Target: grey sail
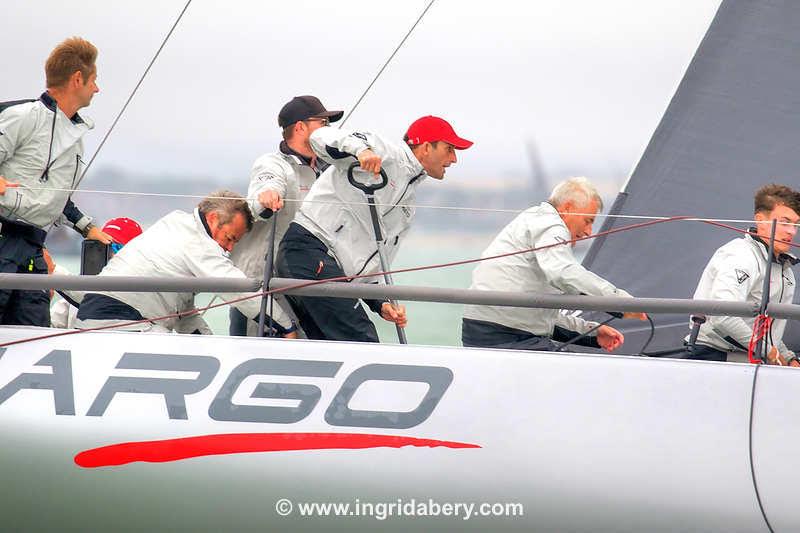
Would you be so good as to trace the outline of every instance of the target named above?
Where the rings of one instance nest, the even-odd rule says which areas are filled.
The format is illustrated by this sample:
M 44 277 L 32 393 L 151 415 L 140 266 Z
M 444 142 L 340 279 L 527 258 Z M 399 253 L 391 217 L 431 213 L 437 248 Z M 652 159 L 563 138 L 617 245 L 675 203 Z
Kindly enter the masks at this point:
M 800 187 L 800 2 L 785 0 L 727 0 L 723 2 L 634 172 L 611 208 L 610 214 L 635 215 L 684 215 L 729 219 L 752 219 L 752 193 L 763 184 L 774 182 Z M 596 239 L 584 260 L 584 265 L 637 296 L 691 298 L 704 266 L 716 248 L 740 234 L 697 222 L 671 222 Z M 675 315 L 656 315 L 656 336 L 647 351 L 679 347 L 688 331 L 688 316 Z M 637 353 L 650 331 L 646 323 L 625 321 L 619 327 L 626 335 L 625 353 Z M 601 231 L 633 224 L 639 220 L 606 218 Z M 800 328 L 790 325 L 786 339 L 788 346 L 800 346 Z

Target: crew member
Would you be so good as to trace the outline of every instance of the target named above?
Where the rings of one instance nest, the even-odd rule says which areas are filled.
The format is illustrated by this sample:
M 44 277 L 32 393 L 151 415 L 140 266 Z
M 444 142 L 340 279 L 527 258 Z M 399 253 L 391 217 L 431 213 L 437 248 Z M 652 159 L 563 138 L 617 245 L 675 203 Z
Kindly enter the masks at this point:
M 229 255 L 234 246 L 253 225 L 253 216 L 244 197 L 229 191 L 217 191 L 201 201 L 193 213 L 174 211 L 161 219 L 139 236 L 132 240 L 113 257 L 99 275 L 104 276 L 142 276 L 225 277 L 244 280 L 246 275 L 232 264 Z M 186 313 L 194 308 L 194 294 L 170 292 L 130 292 L 104 291 L 87 293 L 81 304 L 77 317 L 76 327 L 83 328 L 101 326 L 116 322 L 150 319 L 151 323 L 137 324 L 126 329 L 144 331 L 168 331 L 176 329 L 177 317 L 157 321 L 153 319 L 176 313 Z M 257 319 L 260 309 L 259 298 L 251 298 L 233 304 L 249 318 Z M 227 301 L 248 295 L 239 294 L 222 294 L 222 299 Z
M 83 136 L 94 126 L 90 119 L 78 115 L 78 110 L 89 105 L 97 91 L 96 47 L 84 39 L 72 37 L 59 44 L 51 53 L 45 64 L 47 90 L 37 99 L 0 103 L 0 238 L 0 273 L 47 274 L 47 265 L 42 252 L 48 230 L 56 223 L 65 222 L 86 238 L 109 244 L 112 238 L 93 225 L 90 217 L 84 215 L 72 202 L 70 195 L 83 171 Z M 13 290 L 0 290 L 0 324 L 50 325 L 49 290 Z
M 316 157 L 309 140 L 311 133 L 317 129 L 342 119 L 343 111 L 328 111 L 317 97 L 307 95 L 295 97 L 283 106 L 278 116 L 278 125 L 283 131 L 283 139 L 276 152 L 263 155 L 256 160 L 251 171 L 247 198 L 255 217 L 254 229 L 247 233 L 237 245 L 231 255 L 234 264 L 249 277 L 263 280 L 266 254 L 269 247 L 270 227 L 273 222 L 265 219 L 262 215 L 271 211 L 277 216 L 273 254 L 280 243 L 299 206 L 318 177 L 329 165 Z M 296 327 L 291 310 L 282 295 L 275 295 L 272 311 L 273 328 L 277 334 L 289 338 L 297 337 Z M 230 335 L 257 335 L 257 323 L 247 319 L 233 306 L 230 310 Z
M 770 184 L 759 189 L 754 196 L 754 217 L 757 223 L 748 233 L 723 245 L 714 253 L 703 272 L 694 295 L 695 299 L 726 300 L 761 304 L 772 221 L 777 220 L 773 257 L 769 259 L 770 268 L 769 301 L 773 303 L 792 303 L 795 287 L 795 277 L 791 267 L 799 261 L 789 253 L 800 219 L 800 193 L 784 185 Z M 684 358 L 717 361 L 726 361 L 730 358 L 739 361 L 748 361 L 748 348 L 753 331 L 754 317 L 709 316 L 700 327 L 695 345 L 687 347 Z M 767 341 L 767 359 L 769 363 L 796 366 L 800 366 L 796 354 L 786 347 L 782 339 L 786 324 L 786 319 L 773 319 Z
M 382 168 L 389 177 L 388 185 L 375 193 L 387 256 L 391 262 L 411 225 L 417 188 L 427 176 L 440 180 L 444 178 L 446 168 L 457 161 L 456 150 L 468 149 L 473 143 L 458 136 L 447 121 L 433 116 L 425 116 L 412 123 L 402 143 L 392 142 L 372 133 L 344 131 L 330 127 L 320 127 L 310 137 L 311 145 L 318 157 L 332 164 L 316 182 L 284 236 L 277 258 L 277 272 L 284 277 L 312 280 L 377 273 L 381 271 L 374 231 L 364 193 L 348 183 L 347 170 L 353 162 L 358 161 L 363 171 L 354 173 L 357 180 L 372 179 L 368 173 L 378 174 Z M 377 330 L 358 301 L 341 298 L 311 297 L 288 297 L 306 335 L 312 339 L 344 340 L 378 342 Z M 364 302 L 383 318 L 403 328 L 406 323 L 405 308 L 400 305 L 396 307 L 384 300 Z M 362 279 L 358 282 L 374 282 L 374 278 Z
M 489 257 L 535 248 L 545 249 L 480 262 L 473 272 L 471 289 L 538 293 L 543 294 L 582 294 L 594 296 L 631 296 L 623 290 L 584 268 L 575 258 L 572 251 L 575 239 L 591 235 L 596 214 L 602 209 L 602 201 L 596 189 L 585 177 L 574 177 L 559 183 L 553 190 L 548 201 L 524 211 L 502 230 L 481 256 Z M 464 346 L 547 351 L 555 350 L 557 346 L 553 341 L 568 341 L 579 335 L 587 333 L 599 324 L 575 316 L 562 314 L 558 309 L 522 308 L 482 305 L 466 305 L 462 322 L 462 342 Z M 594 333 L 575 343 L 613 351 L 624 343 L 624 334 L 609 326 L 603 324 Z M 625 313 L 626 318 L 647 319 L 643 313 Z

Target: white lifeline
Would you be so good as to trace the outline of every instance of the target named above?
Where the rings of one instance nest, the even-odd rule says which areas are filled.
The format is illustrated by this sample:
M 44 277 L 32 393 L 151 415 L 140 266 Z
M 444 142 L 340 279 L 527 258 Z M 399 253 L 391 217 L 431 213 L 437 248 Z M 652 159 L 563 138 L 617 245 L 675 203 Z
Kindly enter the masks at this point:
M 697 299 L 727 300 L 759 304 L 762 298 L 767 250 L 765 245 L 749 235 L 727 242 L 715 252 L 704 270 L 693 297 Z M 751 317 L 709 316 L 707 322 L 700 327 L 697 342 L 722 351 L 746 351 L 751 337 L 755 318 Z M 794 258 L 783 254 L 780 262 L 772 261 L 770 277 L 770 303 L 792 303 L 795 287 L 795 277 L 790 265 Z M 782 339 L 786 324 L 786 319 L 774 319 L 771 328 L 771 335 L 767 337 L 768 347 L 777 346 L 779 353 L 788 359 L 794 358 L 796 354 L 787 348 Z M 739 346 L 729 341 L 734 340 Z
M 594 296 L 618 296 L 631 297 L 628 293 L 586 269 L 575 258 L 570 245 L 562 244 L 539 251 L 515 255 L 480 262 L 473 272 L 471 289 L 528 292 L 543 294 L 584 294 Z M 520 214 L 498 234 L 481 256 L 487 257 L 566 242 L 572 240 L 569 231 L 555 208 L 546 201 Z M 562 315 L 557 309 L 538 309 L 477 305 L 466 305 L 464 314 L 465 318 L 490 322 L 544 336 L 552 336 L 555 325 L 580 333 L 586 332 L 597 324 L 577 317 Z

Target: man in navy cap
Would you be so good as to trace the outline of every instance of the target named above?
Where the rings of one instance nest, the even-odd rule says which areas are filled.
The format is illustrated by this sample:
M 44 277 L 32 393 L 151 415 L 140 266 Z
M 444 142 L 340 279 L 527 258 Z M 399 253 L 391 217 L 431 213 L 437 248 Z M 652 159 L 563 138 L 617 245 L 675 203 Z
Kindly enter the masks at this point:
M 329 165 L 316 157 L 309 141 L 310 135 L 317 129 L 342 119 L 343 111 L 328 111 L 317 97 L 308 95 L 295 97 L 283 106 L 278 116 L 278 124 L 283 133 L 283 140 L 280 144 L 277 152 L 262 155 L 254 163 L 251 171 L 247 199 L 256 221 L 252 230 L 244 236 L 232 253 L 232 261 L 251 278 L 263 279 L 266 253 L 269 247 L 270 222 L 261 216 L 266 210 L 274 211 L 276 218 L 275 250 L 281 240 L 302 201 L 320 174 Z M 296 327 L 289 308 L 282 296 L 277 295 L 271 310 L 272 333 L 289 338 L 297 337 Z M 258 323 L 247 319 L 233 306 L 230 310 L 230 326 L 229 331 L 231 335 L 256 335 Z
M 456 151 L 469 148 L 473 143 L 458 136 L 450 124 L 442 118 L 426 115 L 411 124 L 402 143 L 392 142 L 370 132 L 349 132 L 330 127 L 322 127 L 311 133 L 310 144 L 318 158 L 331 163 L 330 168 L 322 174 L 306 198 L 284 237 L 276 259 L 277 270 L 280 276 L 311 280 L 379 273 L 381 269 L 373 227 L 363 192 L 350 185 L 346 171 L 357 160 L 364 171 L 377 175 L 383 168 L 389 179 L 387 186 L 375 192 L 387 255 L 390 263 L 414 218 L 416 188 L 427 177 L 442 180 L 448 167 L 457 161 Z M 318 339 L 378 342 L 376 329 L 359 302 L 342 298 L 306 297 L 289 297 L 290 302 L 308 338 Z M 402 327 L 407 323 L 404 306 L 394 306 L 384 299 L 364 302 L 383 318 Z M 377 276 L 353 281 L 377 283 Z

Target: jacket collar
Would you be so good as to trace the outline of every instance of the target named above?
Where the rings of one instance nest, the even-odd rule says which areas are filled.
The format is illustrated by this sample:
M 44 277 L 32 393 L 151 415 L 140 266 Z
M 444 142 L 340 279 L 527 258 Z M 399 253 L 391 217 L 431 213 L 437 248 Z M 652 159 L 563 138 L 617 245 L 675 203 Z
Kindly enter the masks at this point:
M 415 179 L 422 179 L 428 176 L 426 172 L 425 172 L 424 168 L 414 154 L 410 147 L 403 141 L 401 144 L 406 155 L 409 164 L 411 168 L 412 173 L 416 175 Z
M 57 103 L 48 92 L 45 91 L 40 97 L 40 100 L 46 108 L 55 113 L 57 112 Z M 69 117 L 73 124 L 83 124 L 84 121 L 77 112 L 71 117 Z
M 310 167 L 316 173 L 317 177 L 330 166 L 327 162 L 317 157 L 313 159 L 303 155 L 289 147 L 285 140 L 280 142 L 279 149 L 280 153 L 293 160 L 297 164 Z
M 195 213 L 196 218 L 198 218 L 202 225 L 206 233 L 213 239 L 210 228 L 207 221 L 204 213 L 200 212 L 200 210 L 196 208 Z
M 298 159 L 298 163 L 308 165 L 306 166 L 311 166 L 312 159 L 303 155 L 289 147 L 285 140 L 280 142 L 279 148 L 280 152 L 286 155 L 292 156 Z
M 763 253 L 764 257 L 769 253 L 769 244 L 756 234 L 757 229 L 754 227 L 750 227 L 745 237 L 747 239 L 749 239 L 754 242 Z M 800 260 L 796 256 L 786 253 L 781 253 L 777 258 L 773 256 L 771 262 L 784 264 L 788 263 L 795 266 Z

